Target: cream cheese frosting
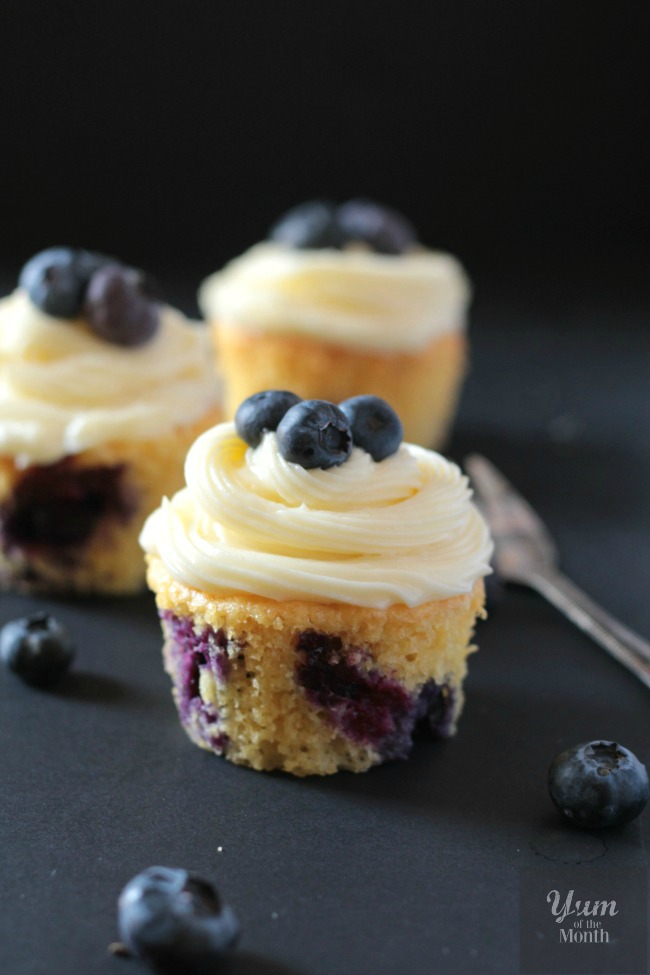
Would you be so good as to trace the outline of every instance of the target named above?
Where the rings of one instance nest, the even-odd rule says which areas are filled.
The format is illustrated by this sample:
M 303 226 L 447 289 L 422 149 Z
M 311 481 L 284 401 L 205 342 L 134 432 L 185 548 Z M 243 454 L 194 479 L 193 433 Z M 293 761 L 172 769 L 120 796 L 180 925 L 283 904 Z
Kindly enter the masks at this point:
M 468 279 L 460 263 L 449 254 L 421 249 L 396 256 L 376 253 L 361 249 L 292 249 L 273 242 L 265 242 L 255 246 L 204 282 L 198 295 L 204 316 L 223 325 L 267 332 L 299 333 L 348 346 L 389 351 L 418 350 L 438 335 L 464 328 L 470 295 Z
M 216 405 L 218 392 L 212 371 L 207 330 L 166 305 L 162 310 L 160 329 L 148 343 L 132 349 L 114 345 L 94 335 L 82 322 L 49 317 L 34 306 L 23 290 L 19 289 L 0 301 L 0 454 L 13 456 L 20 467 L 33 463 L 48 463 L 107 441 L 145 439 L 196 420 Z
M 185 467 L 186 487 L 162 504 L 146 521 L 140 540 L 145 552 L 159 557 L 174 580 L 212 595 L 246 593 L 276 600 L 302 599 L 320 602 L 340 602 L 381 609 L 396 604 L 416 605 L 470 592 L 478 578 L 488 573 L 492 547 L 485 523 L 471 501 L 471 489 L 459 468 L 436 453 L 405 442 L 393 456 L 376 463 L 367 452 L 355 447 L 346 463 L 328 470 L 306 469 L 281 458 L 275 433 L 267 432 L 257 449 L 250 448 L 238 437 L 233 423 L 221 423 L 200 436 L 189 451 Z

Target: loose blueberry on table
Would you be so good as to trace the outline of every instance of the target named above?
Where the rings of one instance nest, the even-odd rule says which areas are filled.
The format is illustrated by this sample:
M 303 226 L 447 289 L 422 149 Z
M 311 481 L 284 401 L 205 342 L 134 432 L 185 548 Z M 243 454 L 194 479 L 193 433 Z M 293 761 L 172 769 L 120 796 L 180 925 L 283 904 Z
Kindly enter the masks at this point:
M 139 346 L 150 340 L 158 329 L 160 322 L 160 310 L 156 287 L 150 279 L 140 271 L 123 265 L 114 259 L 101 254 L 73 248 L 58 247 L 48 249 L 37 254 L 26 263 L 20 275 L 19 286 L 24 289 L 34 305 L 53 318 L 84 320 L 90 329 L 101 338 L 114 344 L 126 346 Z
M 576 826 L 589 829 L 621 825 L 630 821 L 640 814 L 650 797 L 650 786 L 646 768 L 631 751 L 616 742 L 604 740 L 596 740 L 571 747 L 557 756 L 549 767 L 548 784 L 551 799 L 560 812 Z
M 147 869 L 130 880 L 121 892 L 118 903 L 118 924 L 121 939 L 130 950 L 160 975 L 210 975 L 217 971 L 219 962 L 234 945 L 240 934 L 239 923 L 232 909 L 225 904 L 212 884 L 201 877 L 182 869 L 158 866 Z
M 417 244 L 417 235 L 409 221 L 395 210 L 367 199 L 353 199 L 339 206 L 326 201 L 316 200 L 306 202 L 291 209 L 270 229 L 269 239 L 294 249 L 341 249 L 352 244 L 362 244 L 377 253 L 392 255 L 403 254 Z
M 75 655 L 75 645 L 66 628 L 53 617 L 41 611 L 26 618 L 16 619 L 5 624 L 0 631 L 0 658 L 4 665 L 27 683 L 40 688 L 48 688 L 54 686 L 68 669 Z

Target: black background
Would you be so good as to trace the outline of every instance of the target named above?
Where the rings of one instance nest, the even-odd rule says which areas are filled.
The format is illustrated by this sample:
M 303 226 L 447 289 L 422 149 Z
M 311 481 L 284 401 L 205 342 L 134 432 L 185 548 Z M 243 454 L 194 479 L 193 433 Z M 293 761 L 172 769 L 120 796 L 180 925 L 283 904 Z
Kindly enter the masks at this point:
M 2 98 L 0 266 L 11 276 L 35 250 L 58 242 L 100 248 L 185 284 L 189 296 L 201 277 L 264 236 L 268 226 L 284 209 L 308 197 L 370 196 L 401 208 L 418 225 L 423 241 L 462 255 L 474 279 L 507 288 L 529 271 L 564 283 L 610 280 L 622 289 L 644 280 L 650 246 L 650 145 L 648 123 L 650 6 L 635 0 L 551 0 L 525 3 L 481 0 L 274 0 L 156 2 L 143 0 L 84 3 L 77 0 L 4 0 L 0 15 L 0 78 Z

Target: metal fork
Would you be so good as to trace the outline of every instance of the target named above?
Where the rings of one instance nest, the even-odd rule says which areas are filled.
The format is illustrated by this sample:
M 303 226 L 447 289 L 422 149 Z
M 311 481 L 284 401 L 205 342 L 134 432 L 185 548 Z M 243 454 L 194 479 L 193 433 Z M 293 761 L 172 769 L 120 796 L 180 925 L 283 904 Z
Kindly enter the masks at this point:
M 497 575 L 502 581 L 528 586 L 543 596 L 650 688 L 650 644 L 604 610 L 557 568 L 557 552 L 549 533 L 535 512 L 491 463 L 481 455 L 473 454 L 466 458 L 465 465 L 475 491 L 475 502 L 488 523 L 495 545 L 493 565 Z

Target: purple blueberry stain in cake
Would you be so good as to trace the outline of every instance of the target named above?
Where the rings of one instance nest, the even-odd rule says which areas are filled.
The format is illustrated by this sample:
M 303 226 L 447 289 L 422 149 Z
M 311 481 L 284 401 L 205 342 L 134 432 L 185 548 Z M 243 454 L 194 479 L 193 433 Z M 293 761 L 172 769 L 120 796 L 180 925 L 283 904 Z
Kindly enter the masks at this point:
M 170 644 L 174 665 L 178 708 L 181 721 L 185 727 L 196 729 L 206 743 L 217 753 L 223 753 L 227 748 L 229 741 L 228 736 L 219 728 L 220 716 L 217 707 L 202 698 L 200 686 L 202 671 L 207 668 L 218 684 L 226 683 L 232 668 L 231 656 L 241 656 L 241 646 L 234 641 L 230 641 L 223 629 L 215 630 L 207 625 L 197 632 L 191 618 L 177 616 L 170 611 L 162 611 L 161 616 L 170 639 Z
M 223 629 L 215 630 L 207 626 L 197 633 L 192 619 L 188 617 L 180 617 L 168 611 L 164 611 L 162 617 L 171 625 L 174 642 L 181 647 L 185 656 L 192 654 L 197 660 L 197 667 L 209 664 L 214 673 L 215 679 L 224 684 L 230 674 L 231 662 L 229 655 L 230 643 Z M 198 675 L 196 689 L 192 696 L 198 695 Z
M 230 742 L 230 737 L 224 732 L 222 732 L 211 737 L 211 746 L 216 753 L 223 754 L 226 752 Z
M 384 761 L 407 757 L 412 748 L 414 736 L 423 732 L 435 737 L 444 737 L 450 734 L 453 716 L 453 695 L 446 685 L 439 686 L 431 679 L 416 693 L 410 692 L 396 679 L 371 666 L 372 658 L 368 651 L 357 647 L 345 647 L 340 637 L 311 630 L 300 633 L 297 643 L 296 681 L 303 688 L 310 703 L 324 710 L 328 720 L 345 736 L 356 743 L 374 748 Z
M 45 553 L 49 551 L 70 559 L 72 553 L 80 549 L 100 527 L 101 523 L 114 519 L 126 523 L 134 516 L 137 507 L 129 492 L 125 475 L 125 465 L 82 467 L 77 466 L 71 457 L 51 464 L 32 466 L 25 471 L 17 482 L 11 499 L 0 506 L 0 533 L 4 546 L 9 550 L 20 550 Z
M 416 738 L 445 738 L 450 736 L 452 729 L 455 712 L 456 698 L 455 691 L 446 684 L 438 684 L 435 680 L 431 679 L 424 684 L 417 695 L 414 731 Z
M 425 683 L 420 689 L 410 695 L 411 709 L 409 714 L 397 728 L 395 734 L 385 740 L 379 750 L 383 761 L 406 758 L 410 752 L 415 740 L 446 738 L 451 734 L 454 714 L 454 692 L 446 685 L 438 685 L 433 679 Z
M 297 683 L 305 690 L 309 702 L 327 711 L 329 718 L 344 735 L 357 743 L 369 745 L 381 751 L 395 736 L 399 737 L 413 710 L 410 694 L 400 683 L 377 669 L 362 667 L 369 662 L 369 654 L 360 648 L 344 649 L 341 638 L 335 635 L 306 631 L 299 635 L 297 646 L 299 658 L 296 668 Z

